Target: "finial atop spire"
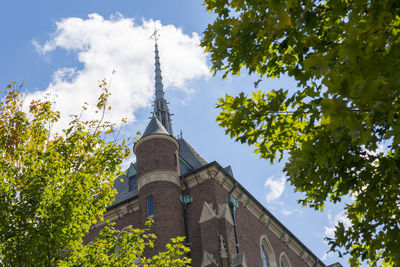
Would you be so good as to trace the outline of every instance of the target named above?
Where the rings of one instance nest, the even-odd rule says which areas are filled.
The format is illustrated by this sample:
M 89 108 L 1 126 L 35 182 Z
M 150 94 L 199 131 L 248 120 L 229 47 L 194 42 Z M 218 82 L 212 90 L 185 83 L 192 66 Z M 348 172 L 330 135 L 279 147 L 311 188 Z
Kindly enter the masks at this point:
M 155 115 L 165 128 L 169 134 L 173 136 L 172 123 L 171 119 L 171 115 L 168 108 L 167 102 L 164 97 L 164 92 L 163 88 L 161 72 L 159 54 L 157 41 L 159 40 L 159 29 L 154 28 L 154 31 L 150 38 L 155 40 L 155 89 L 154 112 Z
M 160 36 L 158 32 L 159 32 L 159 29 L 156 28 L 154 24 L 154 30 L 153 34 L 148 38 L 156 40 L 155 41 L 156 44 Z

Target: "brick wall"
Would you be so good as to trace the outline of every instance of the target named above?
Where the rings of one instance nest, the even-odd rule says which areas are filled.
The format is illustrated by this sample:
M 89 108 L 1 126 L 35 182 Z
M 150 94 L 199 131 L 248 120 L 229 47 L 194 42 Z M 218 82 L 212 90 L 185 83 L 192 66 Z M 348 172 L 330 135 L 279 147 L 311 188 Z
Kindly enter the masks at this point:
M 180 190 L 176 184 L 164 181 L 158 181 L 147 184 L 140 190 L 139 199 L 139 210 L 122 216 L 114 221 L 116 229 L 122 229 L 130 224 L 135 228 L 145 228 L 144 224 L 147 220 L 147 198 L 152 195 L 153 199 L 154 215 L 151 217 L 155 220 L 150 231 L 156 234 L 157 238 L 154 249 L 150 250 L 146 250 L 145 255 L 150 256 L 165 250 L 165 244 L 170 243 L 170 238 L 178 236 L 184 236 L 184 231 L 183 210 L 181 202 L 179 200 Z M 90 229 L 89 234 L 85 236 L 83 242 L 86 244 L 95 238 L 104 226 Z
M 183 210 L 182 205 L 179 199 L 180 190 L 176 184 L 164 181 L 158 181 L 147 184 L 140 190 L 139 197 L 140 222 L 141 221 L 140 227 L 144 227 L 144 222 L 148 219 L 147 214 L 147 197 L 153 197 L 154 209 L 154 223 L 152 226 L 151 231 L 157 235 L 157 240 L 155 244 L 155 250 L 160 251 L 165 250 L 165 244 L 170 242 L 170 238 L 178 236 L 184 236 L 184 229 Z
M 233 254 L 236 254 L 234 233 L 233 228 L 230 223 L 223 219 L 219 219 L 218 223 L 212 220 L 206 222 L 201 225 L 198 223 L 205 200 L 206 201 L 213 204 L 214 209 L 217 209 L 218 205 L 224 203 L 228 192 L 214 180 L 206 180 L 201 184 L 191 188 L 191 194 L 195 200 L 189 207 L 188 213 L 189 231 L 189 235 L 190 239 L 193 244 L 191 248 L 192 261 L 194 267 L 200 266 L 203 250 L 208 248 L 208 252 L 212 252 L 217 261 L 221 265 L 222 260 L 219 254 L 219 235 L 223 234 L 230 259 Z M 246 260 L 248 266 L 262 266 L 260 243 L 261 236 L 266 235 L 273 248 L 277 265 L 280 266 L 279 259 L 281 252 L 285 252 L 293 267 L 300 267 L 308 265 L 298 256 L 273 233 L 266 227 L 248 210 L 239 204 L 239 208 L 236 212 L 237 228 L 240 247 L 240 251 L 244 252 Z M 208 232 L 209 241 L 202 240 L 202 233 Z M 215 244 L 208 244 L 213 241 Z
M 233 225 L 224 218 L 214 218 L 199 225 L 199 221 L 205 200 L 213 206 L 214 210 L 218 211 L 218 204 L 224 204 L 228 192 L 213 179 L 209 179 L 200 184 L 191 188 L 190 194 L 195 200 L 188 206 L 188 219 L 189 237 L 192 244 L 191 249 L 192 265 L 196 267 L 200 266 L 204 250 L 212 253 L 220 267 L 229 266 L 227 259 L 221 259 L 219 251 L 220 247 L 219 237 L 222 233 L 230 261 L 231 257 L 236 253 L 234 231 Z M 184 226 L 182 205 L 179 200 L 180 190 L 176 184 L 165 181 L 158 181 L 144 185 L 139 194 L 139 211 L 123 216 L 115 221 L 118 228 L 122 228 L 130 224 L 142 228 L 147 218 L 147 197 L 152 196 L 154 201 L 154 222 L 152 230 L 158 237 L 155 250 L 145 253 L 149 255 L 164 250 L 164 245 L 170 242 L 170 238 L 179 235 L 184 237 Z M 236 212 L 237 228 L 241 253 L 244 252 L 248 267 L 262 266 L 260 246 L 260 238 L 265 234 L 273 248 L 277 265 L 280 266 L 279 259 L 281 253 L 285 252 L 292 266 L 297 267 L 307 266 L 307 264 L 247 209 L 241 204 Z M 100 228 L 91 230 L 85 238 L 86 242 L 96 236 Z
M 134 228 L 138 228 L 139 224 L 139 211 L 134 211 L 131 213 L 129 213 L 122 216 L 115 221 L 116 225 L 114 226 L 116 229 L 120 229 L 120 230 L 129 225 L 133 225 Z M 95 239 L 95 238 L 98 234 L 104 227 L 105 226 L 101 226 L 96 228 L 92 227 L 88 234 L 83 238 L 83 243 L 86 244 Z
M 193 203 L 190 204 L 188 210 L 188 219 L 189 237 L 192 244 L 191 248 L 192 266 L 200 266 L 201 261 L 203 253 L 203 248 L 204 246 L 201 242 L 201 232 L 200 228 L 199 221 L 203 206 L 204 201 L 211 203 L 216 207 L 216 197 L 214 193 L 215 187 L 212 180 L 207 180 L 200 185 L 191 188 L 191 192 L 190 195 L 193 196 Z M 213 232 L 214 237 L 212 242 L 218 242 L 218 232 Z
M 303 266 L 309 266 L 286 245 L 273 233 L 268 229 L 252 214 L 244 207 L 239 207 L 237 211 L 237 224 L 239 239 L 240 246 L 246 257 L 246 260 L 249 266 L 262 266 L 260 244 L 260 239 L 262 235 L 266 235 L 274 251 L 277 264 L 280 266 L 279 261 L 279 257 L 281 252 L 285 252 L 292 266 L 300 267 Z
M 178 146 L 174 141 L 161 138 L 154 138 L 145 140 L 141 143 L 137 145 L 136 150 L 137 160 L 137 164 L 138 178 L 144 174 L 148 171 L 162 169 L 174 171 L 179 174 L 178 155 Z

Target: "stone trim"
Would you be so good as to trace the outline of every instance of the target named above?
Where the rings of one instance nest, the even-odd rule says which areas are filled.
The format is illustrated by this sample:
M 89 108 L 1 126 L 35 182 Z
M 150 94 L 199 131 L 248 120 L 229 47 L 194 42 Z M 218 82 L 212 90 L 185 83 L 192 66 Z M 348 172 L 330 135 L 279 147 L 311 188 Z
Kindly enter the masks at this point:
M 219 237 L 220 243 L 220 254 L 221 258 L 227 258 L 228 256 L 228 254 L 225 246 L 224 239 L 222 234 L 221 233 Z
M 214 255 L 206 250 L 204 250 L 203 253 L 202 261 L 200 266 L 202 267 L 211 266 L 218 266 L 218 265 L 214 256 Z
M 222 203 L 224 204 L 218 204 L 218 218 L 223 218 L 231 224 L 234 225 L 233 218 L 228 204 L 226 203 Z
M 232 256 L 232 262 L 231 266 L 234 267 L 246 267 L 248 266 L 245 259 L 245 255 L 244 252 L 240 252 L 239 254 L 236 254 Z
M 322 267 L 323 265 L 318 260 L 307 253 L 307 248 L 303 245 L 285 229 L 281 225 L 276 219 L 271 217 L 265 212 L 264 207 L 254 200 L 252 196 L 239 187 L 237 187 L 232 194 L 239 201 L 240 205 L 248 210 L 259 220 L 273 233 L 280 239 L 284 239 L 283 241 L 294 253 L 300 257 L 310 266 Z M 210 165 L 197 171 L 191 173 L 184 178 L 190 188 L 194 187 L 209 179 L 213 179 L 228 192 L 233 188 L 235 182 L 231 177 L 220 171 L 218 167 L 217 163 L 211 163 Z M 186 188 L 182 183 L 181 188 Z
M 218 219 L 223 218 L 227 221 L 233 225 L 233 219 L 229 209 L 228 203 L 218 204 L 218 211 L 214 210 L 212 203 L 211 204 L 206 201 L 204 201 L 203 206 L 203 208 L 198 222 L 201 223 L 205 222 L 211 219 Z
M 282 266 L 281 262 L 283 262 L 285 267 L 292 267 L 291 263 L 290 263 L 289 259 L 286 254 L 287 253 L 283 252 L 280 254 L 279 261 L 279 266 Z
M 216 218 L 216 212 L 213 208 L 212 203 L 210 204 L 206 201 L 204 201 L 203 206 L 203 207 L 198 223 L 202 223 L 214 218 Z
M 165 139 L 174 142 L 177 146 L 179 152 L 179 144 L 177 140 L 172 136 L 164 134 L 153 134 L 143 137 L 138 141 L 134 144 L 134 148 L 133 149 L 135 154 L 136 154 L 136 150 L 138 146 L 142 143 L 147 140 L 159 138 L 157 139 Z
M 106 211 L 103 216 L 103 220 L 96 223 L 93 227 L 97 228 L 105 225 L 107 220 L 111 222 L 116 220 L 127 214 L 129 214 L 135 211 L 139 211 L 139 202 L 137 197 L 136 199 L 134 199 L 109 210 Z
M 175 184 L 180 188 L 181 188 L 181 184 L 179 175 L 175 172 L 170 170 L 153 170 L 155 171 L 148 172 L 143 175 L 143 176 L 139 177 L 137 183 L 138 190 L 140 193 L 141 188 L 147 184 L 152 183 L 150 182 L 164 181 L 171 182 Z

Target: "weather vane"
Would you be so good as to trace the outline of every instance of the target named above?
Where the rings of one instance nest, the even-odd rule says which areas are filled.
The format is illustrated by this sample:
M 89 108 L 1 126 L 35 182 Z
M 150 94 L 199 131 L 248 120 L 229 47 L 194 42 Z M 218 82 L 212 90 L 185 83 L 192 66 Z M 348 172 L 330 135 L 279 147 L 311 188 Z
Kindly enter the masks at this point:
M 148 38 L 150 39 L 154 39 L 157 44 L 157 40 L 158 41 L 160 36 L 159 32 L 159 28 L 158 30 L 154 24 L 154 30 L 153 34 Z

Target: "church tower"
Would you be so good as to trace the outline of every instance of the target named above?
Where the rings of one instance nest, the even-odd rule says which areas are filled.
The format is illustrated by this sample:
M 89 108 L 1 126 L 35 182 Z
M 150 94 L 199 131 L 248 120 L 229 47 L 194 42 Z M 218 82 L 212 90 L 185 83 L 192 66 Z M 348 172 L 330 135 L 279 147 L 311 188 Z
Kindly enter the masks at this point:
M 179 143 L 173 136 L 171 120 L 169 110 L 164 96 L 158 51 L 157 39 L 155 45 L 155 80 L 156 88 L 154 106 L 154 113 L 145 131 L 140 139 L 134 146 L 134 152 L 137 158 L 137 184 L 140 212 L 140 219 L 142 226 L 149 218 L 153 218 L 155 222 L 152 226 L 152 232 L 164 234 L 159 235 L 155 247 L 156 251 L 162 251 L 166 243 L 169 243 L 171 237 L 184 236 L 184 228 L 183 209 L 179 197 L 181 193 L 181 189 L 179 165 Z
M 144 228 L 147 220 L 153 217 L 154 221 L 151 230 L 157 237 L 154 249 L 145 249 L 144 256 L 149 257 L 166 250 L 165 245 L 175 236 L 186 236 L 185 244 L 191 248 L 187 256 L 192 260 L 191 265 L 195 267 L 256 267 L 260 266 L 281 267 L 341 267 L 338 263 L 327 266 L 267 209 L 236 180 L 230 166 L 223 167 L 216 161 L 208 162 L 181 136 L 174 138 L 172 128 L 171 115 L 164 95 L 156 30 L 153 35 L 155 42 L 155 93 L 153 114 L 142 136 L 133 147 L 137 162 L 132 162 L 126 172 L 114 180 L 114 187 L 118 193 L 104 215 L 104 219 L 115 222 L 116 229 L 124 229 L 129 226 L 136 228 Z M 96 223 L 85 238 L 85 244 L 94 239 L 105 224 L 104 220 Z M 218 149 L 218 147 L 212 147 L 208 149 Z

